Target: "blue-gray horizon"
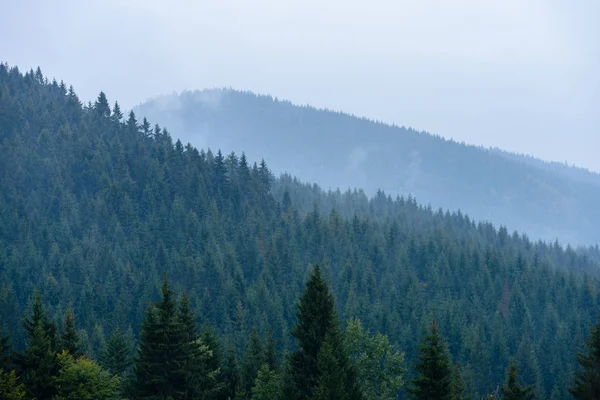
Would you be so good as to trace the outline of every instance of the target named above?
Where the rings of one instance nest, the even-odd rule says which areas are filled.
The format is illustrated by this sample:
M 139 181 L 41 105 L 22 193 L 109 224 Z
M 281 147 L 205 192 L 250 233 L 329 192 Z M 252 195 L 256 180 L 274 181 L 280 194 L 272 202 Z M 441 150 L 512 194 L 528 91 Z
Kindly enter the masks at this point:
M 83 99 L 92 101 L 100 89 L 127 109 L 159 94 L 214 87 L 230 87 L 274 96 L 297 103 L 336 110 L 392 124 L 409 126 L 470 144 L 491 147 L 575 165 L 600 173 L 600 112 L 600 27 L 595 22 L 600 14 L 600 3 L 589 0 L 576 3 L 560 0 L 523 2 L 515 0 L 481 2 L 474 0 L 418 0 L 398 2 L 379 0 L 370 3 L 334 0 L 327 2 L 286 0 L 224 1 L 107 1 L 79 2 L 72 0 L 49 2 L 28 0 L 6 4 L 0 17 L 0 58 L 24 70 L 40 66 L 45 74 L 73 85 Z

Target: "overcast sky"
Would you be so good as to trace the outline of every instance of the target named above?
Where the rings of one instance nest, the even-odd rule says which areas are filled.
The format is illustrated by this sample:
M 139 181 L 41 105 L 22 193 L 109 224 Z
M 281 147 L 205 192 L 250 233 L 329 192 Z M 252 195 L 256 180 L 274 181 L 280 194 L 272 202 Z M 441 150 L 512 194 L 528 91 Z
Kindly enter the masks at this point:
M 65 0 L 43 1 L 24 0 L 4 3 L 0 16 L 0 59 L 23 70 L 40 65 L 44 73 L 73 85 L 83 100 L 92 100 L 100 90 L 127 108 L 157 95 L 188 89 L 230 87 L 269 94 L 295 102 L 330 108 L 425 130 L 462 141 L 531 154 L 546 159 L 564 161 L 600 171 L 600 3 L 596 0 L 251 0 L 119 0 L 87 1 Z

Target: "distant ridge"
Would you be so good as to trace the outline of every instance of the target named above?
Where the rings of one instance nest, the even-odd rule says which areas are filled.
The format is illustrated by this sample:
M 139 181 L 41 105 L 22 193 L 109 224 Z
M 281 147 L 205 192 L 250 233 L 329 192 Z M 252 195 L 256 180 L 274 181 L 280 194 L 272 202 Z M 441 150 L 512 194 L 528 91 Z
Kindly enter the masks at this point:
M 277 173 L 286 172 L 328 188 L 362 188 L 371 196 L 380 189 L 391 195 L 413 195 L 421 202 L 432 206 L 463 211 L 477 219 L 505 225 L 511 230 L 524 231 L 532 237 L 565 243 L 592 245 L 600 241 L 600 175 L 586 170 L 540 160 L 495 149 L 488 149 L 445 139 L 439 136 L 405 127 L 390 125 L 336 111 L 296 105 L 270 96 L 226 89 L 213 89 L 161 96 L 136 107 L 135 112 L 168 127 L 173 136 L 202 148 L 223 149 L 245 151 L 250 160 L 268 159 L 271 169 Z

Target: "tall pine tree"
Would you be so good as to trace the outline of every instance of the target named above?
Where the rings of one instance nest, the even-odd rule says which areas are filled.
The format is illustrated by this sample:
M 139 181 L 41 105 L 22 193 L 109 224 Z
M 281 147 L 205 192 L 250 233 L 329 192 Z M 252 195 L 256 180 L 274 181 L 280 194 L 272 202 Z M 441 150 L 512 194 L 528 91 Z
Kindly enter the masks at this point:
M 432 399 L 441 400 L 452 400 L 454 395 L 453 390 L 453 372 L 447 347 L 439 332 L 437 325 L 433 320 L 429 333 L 425 337 L 419 349 L 418 359 L 415 368 L 418 373 L 418 377 L 412 381 L 408 391 L 411 399 L 418 400 L 428 400 Z
M 600 317 L 594 326 L 591 327 L 591 331 L 588 339 L 586 343 L 587 352 L 578 354 L 577 357 L 578 363 L 580 364 L 581 370 L 577 372 L 569 391 L 574 398 L 583 400 L 594 399 L 600 399 Z
M 182 368 L 185 364 L 184 343 L 184 336 L 178 319 L 177 306 L 175 295 L 169 286 L 168 280 L 165 275 L 163 282 L 162 291 L 162 300 L 150 307 L 143 323 L 138 354 L 135 364 L 135 394 L 138 399 L 150 399 L 155 400 L 180 399 L 184 398 L 185 374 Z
M 63 318 L 63 332 L 60 339 L 61 347 L 62 350 L 67 350 L 71 354 L 74 359 L 78 359 L 82 355 L 80 347 L 80 342 L 79 335 L 76 329 L 74 316 L 72 311 L 69 307 L 66 312 Z
M 111 336 L 101 356 L 100 361 L 101 366 L 109 371 L 113 375 L 124 375 L 131 365 L 131 351 L 120 329 L 116 328 Z
M 311 272 L 304 292 L 299 301 L 297 315 L 297 324 L 291 333 L 298 341 L 299 349 L 290 355 L 288 359 L 288 375 L 284 387 L 285 398 L 300 400 L 310 399 L 317 395 L 319 399 L 329 398 L 345 390 L 349 399 L 361 399 L 361 394 L 355 385 L 348 384 L 352 381 L 356 382 L 354 370 L 350 363 L 343 341 L 338 322 L 333 297 L 326 283 L 321 276 L 321 270 L 317 265 Z
M 531 400 L 535 398 L 532 386 L 522 386 L 518 383 L 517 378 L 517 369 L 514 360 L 511 360 L 508 371 L 507 376 L 507 380 L 505 384 L 500 388 L 500 392 L 503 400 Z M 587 399 L 593 399 L 598 397 L 584 397 Z

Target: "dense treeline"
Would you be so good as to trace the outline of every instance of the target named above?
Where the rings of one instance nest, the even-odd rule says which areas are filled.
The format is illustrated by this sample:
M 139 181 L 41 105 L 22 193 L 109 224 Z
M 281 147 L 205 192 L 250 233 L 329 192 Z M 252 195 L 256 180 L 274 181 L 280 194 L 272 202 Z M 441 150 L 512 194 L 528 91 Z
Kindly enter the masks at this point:
M 176 137 L 200 147 L 224 148 L 246 153 L 252 160 L 264 157 L 276 173 L 286 172 L 327 188 L 361 187 L 371 196 L 381 189 L 393 196 L 411 194 L 424 203 L 453 210 L 462 210 L 478 220 L 487 220 L 529 233 L 535 237 L 580 245 L 592 245 L 600 242 L 600 213 L 596 205 L 600 199 L 600 174 L 527 158 L 504 152 L 467 145 L 409 128 L 394 126 L 338 112 L 297 105 L 268 96 L 225 89 L 216 89 L 161 96 L 136 107 L 135 112 L 168 125 Z
M 327 193 L 285 177 L 274 179 L 266 164 L 250 165 L 244 155 L 205 152 L 172 140 L 166 130 L 132 114 L 124 118 L 116 102 L 111 108 L 103 92 L 93 104 L 82 105 L 74 91 L 62 83 L 46 81 L 40 71 L 23 73 L 2 64 L 0 68 L 0 308 L 1 330 L 11 333 L 15 349 L 22 353 L 30 342 L 21 321 L 36 287 L 47 306 L 50 320 L 60 321 L 69 308 L 77 318 L 81 351 L 100 361 L 106 348 L 123 342 L 132 350 L 142 337 L 147 306 L 160 296 L 162 272 L 166 272 L 175 289 L 186 293 L 195 319 L 209 322 L 220 338 L 228 360 L 243 360 L 249 338 L 272 336 L 277 354 L 294 350 L 297 345 L 290 334 L 296 321 L 295 304 L 301 293 L 311 264 L 319 263 L 336 299 L 336 311 L 342 323 L 356 317 L 366 331 L 386 333 L 391 344 L 405 353 L 406 360 L 415 360 L 425 329 L 436 320 L 453 362 L 457 362 L 467 391 L 476 397 L 486 395 L 504 381 L 509 358 L 513 357 L 520 376 L 542 398 L 564 398 L 577 362 L 573 354 L 579 349 L 598 310 L 598 264 L 594 257 L 559 245 L 536 242 L 457 213 L 436 212 L 417 204 L 415 198 L 390 198 L 381 192 L 371 200 L 359 192 Z M 262 370 L 264 380 L 278 380 Z M 407 380 L 417 373 L 409 368 Z M 79 362 L 65 359 L 66 366 Z M 119 338 L 110 338 L 118 328 Z

